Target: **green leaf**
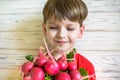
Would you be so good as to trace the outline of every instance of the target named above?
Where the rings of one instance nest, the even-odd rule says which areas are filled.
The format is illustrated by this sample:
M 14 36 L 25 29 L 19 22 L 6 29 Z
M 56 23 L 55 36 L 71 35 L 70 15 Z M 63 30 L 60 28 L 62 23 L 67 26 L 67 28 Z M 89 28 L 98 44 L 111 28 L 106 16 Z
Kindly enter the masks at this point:
M 80 68 L 79 71 L 82 77 L 83 76 L 87 76 L 88 74 L 88 73 L 84 68 Z M 87 78 L 83 80 L 88 80 L 88 78 Z
M 69 59 L 73 59 L 74 57 L 75 52 L 76 54 L 76 49 L 74 48 L 69 52 L 70 53 L 66 55 L 66 58 Z M 74 61 L 72 60 L 68 60 L 68 62 Z
M 73 52 L 76 53 L 77 52 L 76 49 L 77 48 L 73 48 Z
M 32 62 L 34 58 L 32 55 L 27 55 L 25 58 L 30 61 Z
M 67 54 L 67 58 L 70 59 L 74 57 L 74 53 L 73 52 L 69 52 L 71 53 Z
M 54 76 L 51 76 L 46 73 L 45 74 L 45 80 L 54 80 Z

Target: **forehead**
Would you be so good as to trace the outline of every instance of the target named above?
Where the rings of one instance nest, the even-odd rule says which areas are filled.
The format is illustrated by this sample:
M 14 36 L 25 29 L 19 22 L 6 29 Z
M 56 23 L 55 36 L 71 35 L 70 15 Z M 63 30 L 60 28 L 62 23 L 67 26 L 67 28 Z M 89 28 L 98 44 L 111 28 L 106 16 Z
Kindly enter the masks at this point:
M 50 24 L 54 24 L 58 25 L 62 24 L 65 25 L 63 24 L 75 25 L 79 25 L 80 26 L 78 22 L 76 21 L 72 21 L 66 18 L 62 18 L 60 19 L 56 18 L 53 16 L 47 20 L 47 23 Z

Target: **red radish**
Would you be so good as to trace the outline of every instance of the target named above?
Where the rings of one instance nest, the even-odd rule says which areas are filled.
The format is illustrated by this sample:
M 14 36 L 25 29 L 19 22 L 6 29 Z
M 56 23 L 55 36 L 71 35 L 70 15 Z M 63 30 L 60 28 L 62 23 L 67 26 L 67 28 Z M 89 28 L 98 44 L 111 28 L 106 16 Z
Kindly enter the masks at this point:
M 45 77 L 44 72 L 42 68 L 35 67 L 30 71 L 29 75 L 31 76 L 31 80 L 44 80 Z
M 31 77 L 32 76 L 26 76 L 22 79 L 25 80 L 32 80 Z
M 75 51 L 71 52 L 68 54 L 67 54 L 68 66 L 68 70 L 76 70 L 77 68 L 77 64 L 75 60 L 75 56 L 74 52 Z M 74 48 L 74 50 L 75 50 L 75 49 Z
M 81 80 L 82 78 L 82 76 L 81 76 L 79 71 L 77 70 L 72 70 L 71 72 L 70 70 L 70 75 L 72 80 Z
M 57 74 L 59 72 L 60 68 L 58 64 L 55 64 L 55 66 L 51 60 L 50 60 L 48 61 L 47 61 L 44 67 L 46 72 L 50 75 L 52 76 L 53 75 Z
M 77 70 L 77 63 L 74 61 L 70 62 L 68 62 L 68 70 Z
M 47 43 L 46 42 L 44 38 L 44 40 L 45 46 L 48 53 L 48 56 L 52 59 L 48 61 L 47 61 L 44 68 L 45 68 L 45 71 L 50 75 L 54 75 L 58 73 L 60 69 L 59 64 L 55 61 L 50 52 L 48 49 Z
M 41 67 L 47 62 L 47 58 L 43 55 L 44 56 L 37 57 L 35 62 L 37 66 Z
M 22 66 L 22 70 L 25 75 L 27 75 L 34 66 L 34 63 L 29 61 L 25 62 Z
M 63 56 L 57 60 L 57 62 L 59 65 L 61 70 L 66 70 L 68 66 L 68 64 L 66 59 L 67 58 Z
M 69 74 L 65 72 L 61 72 L 59 73 L 55 76 L 55 80 L 71 80 L 71 78 Z
M 37 60 L 35 62 L 37 66 L 41 67 L 46 63 L 47 59 L 43 52 L 43 49 L 45 48 L 41 47 L 40 46 L 38 57 L 37 56 L 35 60 Z
M 45 55 L 43 53 L 44 48 L 42 47 L 40 47 L 39 50 L 38 57 Z

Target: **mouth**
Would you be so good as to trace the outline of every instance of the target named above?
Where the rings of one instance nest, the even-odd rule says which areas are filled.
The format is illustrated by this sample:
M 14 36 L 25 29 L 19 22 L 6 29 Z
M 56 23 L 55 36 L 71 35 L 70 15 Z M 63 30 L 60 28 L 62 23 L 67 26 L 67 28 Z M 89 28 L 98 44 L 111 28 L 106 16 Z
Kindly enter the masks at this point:
M 58 41 L 54 41 L 57 42 L 59 44 L 64 44 L 68 42 L 66 41 L 62 41 L 56 40 Z

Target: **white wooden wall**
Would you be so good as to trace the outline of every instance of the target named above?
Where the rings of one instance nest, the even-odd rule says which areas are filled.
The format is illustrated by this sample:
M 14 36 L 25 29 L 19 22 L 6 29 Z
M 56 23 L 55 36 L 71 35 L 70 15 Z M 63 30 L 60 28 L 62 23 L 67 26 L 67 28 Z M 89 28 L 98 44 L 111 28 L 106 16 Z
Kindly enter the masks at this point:
M 46 0 L 0 0 L 0 80 L 20 80 L 19 66 L 24 62 L 25 62 L 25 58 L 24 58 L 27 54 L 31 54 L 36 55 L 38 51 L 38 49 L 42 42 L 42 38 L 43 36 L 41 28 L 42 14 L 42 9 Z M 120 80 L 120 0 L 84 0 L 87 5 L 89 10 L 89 14 L 84 24 L 86 25 L 86 29 L 83 38 L 79 41 L 77 45 L 76 45 L 79 51 L 80 52 L 85 56 L 94 64 L 96 72 L 97 78 L 97 80 Z

